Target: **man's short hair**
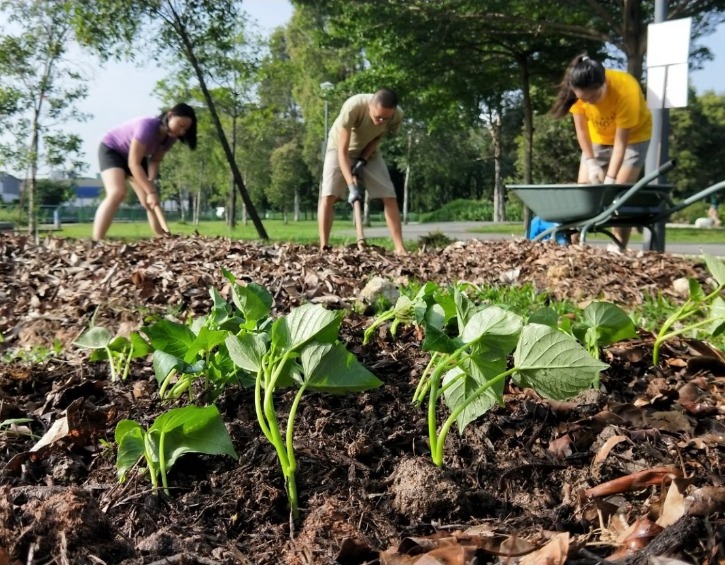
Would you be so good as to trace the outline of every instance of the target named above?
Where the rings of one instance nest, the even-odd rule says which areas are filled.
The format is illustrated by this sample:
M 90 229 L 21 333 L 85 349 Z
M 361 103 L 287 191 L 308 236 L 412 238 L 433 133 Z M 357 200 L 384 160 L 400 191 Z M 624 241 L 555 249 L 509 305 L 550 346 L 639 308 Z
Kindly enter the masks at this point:
M 397 95 L 393 90 L 386 88 L 380 88 L 373 96 L 371 102 L 375 105 L 381 106 L 382 108 L 389 109 L 395 109 L 398 104 L 398 99 Z

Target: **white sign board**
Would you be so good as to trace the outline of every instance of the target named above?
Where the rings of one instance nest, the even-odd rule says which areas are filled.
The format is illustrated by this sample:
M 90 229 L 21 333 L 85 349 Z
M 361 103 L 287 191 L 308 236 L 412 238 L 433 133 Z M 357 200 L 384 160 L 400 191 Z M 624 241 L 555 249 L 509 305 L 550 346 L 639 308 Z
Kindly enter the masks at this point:
M 687 106 L 688 88 L 688 65 L 691 29 L 691 17 L 648 25 L 647 64 L 647 103 L 650 108 L 657 109 Z

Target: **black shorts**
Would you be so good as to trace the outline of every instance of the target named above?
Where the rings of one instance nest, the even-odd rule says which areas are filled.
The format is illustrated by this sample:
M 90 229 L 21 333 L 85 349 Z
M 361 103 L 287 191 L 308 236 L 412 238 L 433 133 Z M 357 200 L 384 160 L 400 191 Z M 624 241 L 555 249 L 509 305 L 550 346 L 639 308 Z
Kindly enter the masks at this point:
M 131 172 L 128 163 L 128 158 L 123 155 L 116 150 L 111 148 L 103 143 L 100 142 L 98 154 L 100 171 L 102 172 L 107 169 L 114 168 L 120 168 L 124 170 L 126 177 L 131 177 Z M 148 158 L 144 157 L 141 163 L 143 169 L 146 174 L 148 174 Z

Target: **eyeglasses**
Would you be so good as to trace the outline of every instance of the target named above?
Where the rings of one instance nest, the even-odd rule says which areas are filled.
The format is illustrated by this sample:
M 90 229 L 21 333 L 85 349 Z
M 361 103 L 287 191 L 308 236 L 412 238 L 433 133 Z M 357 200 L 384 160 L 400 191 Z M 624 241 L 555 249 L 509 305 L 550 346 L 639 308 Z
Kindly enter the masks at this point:
M 388 121 L 393 118 L 391 117 L 378 116 L 372 115 L 374 116 L 371 116 L 374 121 L 378 121 L 383 122 Z

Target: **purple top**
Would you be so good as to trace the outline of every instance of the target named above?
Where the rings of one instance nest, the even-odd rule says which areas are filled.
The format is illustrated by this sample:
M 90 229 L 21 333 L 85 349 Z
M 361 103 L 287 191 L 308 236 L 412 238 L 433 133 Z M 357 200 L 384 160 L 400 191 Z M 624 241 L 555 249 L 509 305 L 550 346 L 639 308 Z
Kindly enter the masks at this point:
M 149 118 L 136 118 L 117 127 L 109 131 L 102 139 L 102 143 L 123 155 L 128 157 L 130 150 L 131 141 L 135 139 L 145 146 L 145 155 L 149 156 L 160 150 L 166 151 L 175 143 L 176 138 L 172 137 L 168 137 L 165 143 L 160 143 L 158 137 L 158 132 L 162 121 L 157 117 Z

